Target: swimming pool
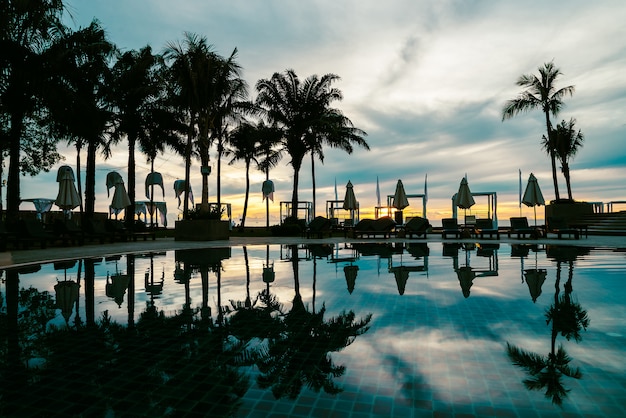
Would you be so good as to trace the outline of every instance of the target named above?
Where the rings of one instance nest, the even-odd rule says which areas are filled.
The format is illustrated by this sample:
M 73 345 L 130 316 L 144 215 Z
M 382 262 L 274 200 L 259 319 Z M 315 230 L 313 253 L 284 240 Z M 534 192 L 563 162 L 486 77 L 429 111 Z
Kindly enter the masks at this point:
M 493 244 L 387 243 L 370 242 L 332 245 L 257 246 L 185 250 L 70 261 L 4 270 L 0 312 L 2 323 L 0 416 L 230 416 L 253 417 L 282 416 L 311 417 L 420 416 L 624 416 L 626 412 L 626 306 L 624 302 L 625 252 L 569 246 Z

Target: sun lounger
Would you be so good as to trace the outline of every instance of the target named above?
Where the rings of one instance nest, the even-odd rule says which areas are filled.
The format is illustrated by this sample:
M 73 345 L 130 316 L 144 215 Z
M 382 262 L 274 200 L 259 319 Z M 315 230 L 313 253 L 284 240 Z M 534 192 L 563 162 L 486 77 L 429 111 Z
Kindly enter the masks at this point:
M 574 236 L 575 240 L 580 238 L 580 230 L 577 228 L 568 225 L 563 218 L 555 217 L 549 217 L 547 226 L 548 232 L 552 233 L 557 234 L 558 239 L 561 239 L 564 234 L 571 236 L 569 237 Z
M 527 235 L 533 238 L 538 238 L 540 235 L 538 229 L 533 227 L 529 227 L 528 221 L 526 217 L 510 217 L 510 228 L 508 232 L 508 237 L 514 234 L 517 235 L 517 239 L 522 238 Z
M 318 216 L 310 222 L 305 231 L 306 235 L 306 238 L 311 238 L 312 235 L 315 235 L 319 238 L 323 238 L 323 234 L 328 234 L 329 238 L 332 234 L 332 224 L 330 220 L 322 216 Z
M 149 236 L 152 240 L 156 240 L 156 229 L 149 227 L 143 222 L 139 220 L 136 220 L 134 226 L 132 233 L 132 237 L 134 241 L 137 241 L 140 236 L 145 242 Z
M 489 218 L 485 218 L 481 219 L 476 219 L 476 228 L 475 230 L 477 235 L 479 235 L 481 239 L 486 235 L 489 235 L 490 239 L 495 233 L 497 240 L 501 237 L 498 228 L 494 228 L 493 224 L 493 220 Z
M 356 224 L 354 228 L 353 235 L 355 238 L 362 237 L 372 237 L 381 236 L 388 239 L 394 232 L 396 225 L 395 221 L 390 217 L 382 217 L 377 219 L 363 219 Z
M 23 219 L 18 222 L 17 237 L 18 241 L 23 244 L 24 249 L 28 247 L 31 242 L 38 242 L 41 248 L 46 248 L 48 244 L 54 242 L 56 238 L 55 235 L 45 230 L 43 225 L 38 219 Z
M 443 218 L 442 221 L 442 238 L 446 239 L 448 235 L 453 235 L 457 238 L 460 238 L 461 234 L 461 231 L 456 218 Z
M 107 231 L 103 220 L 85 219 L 83 225 L 85 233 L 85 238 L 96 240 L 103 244 L 107 239 L 111 242 L 115 242 L 115 235 Z
M 431 226 L 428 219 L 420 217 L 413 217 L 405 224 L 404 228 L 405 236 L 411 238 L 414 234 L 418 237 L 422 236 L 422 234 L 425 239 L 427 237 L 427 233 L 431 230 Z
M 59 238 L 65 243 L 83 245 L 84 241 L 84 233 L 80 227 L 72 220 L 56 219 L 53 225 L 53 230 L 55 235 Z

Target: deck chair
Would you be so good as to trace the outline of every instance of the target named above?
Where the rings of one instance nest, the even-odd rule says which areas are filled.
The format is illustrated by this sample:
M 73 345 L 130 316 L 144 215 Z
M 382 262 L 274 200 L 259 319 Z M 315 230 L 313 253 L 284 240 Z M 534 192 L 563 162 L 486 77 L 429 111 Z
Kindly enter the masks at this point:
M 17 232 L 19 241 L 23 243 L 24 248 L 27 248 L 29 243 L 37 241 L 42 249 L 47 247 L 47 244 L 55 241 L 56 237 L 55 235 L 45 230 L 43 225 L 38 219 L 21 219 L 18 224 L 18 228 Z
M 396 226 L 395 221 L 390 217 L 387 216 L 376 219 L 363 219 L 356 224 L 354 228 L 353 235 L 355 238 L 360 237 L 368 237 L 382 236 L 385 238 L 389 238 L 393 232 Z
M 537 238 L 539 235 L 537 229 L 529 226 L 528 221 L 526 217 L 510 217 L 510 228 L 508 232 L 509 239 L 513 234 L 517 235 L 518 239 L 526 236 L 527 235 L 533 238 Z
M 405 224 L 404 228 L 405 236 L 411 238 L 414 234 L 418 237 L 423 235 L 425 239 L 427 236 L 427 234 L 430 230 L 431 226 L 428 219 L 420 217 L 413 217 Z
M 558 239 L 561 239 L 564 234 L 571 236 L 569 237 L 574 236 L 575 240 L 580 238 L 580 233 L 579 229 L 572 227 L 568 226 L 564 219 L 559 217 L 548 217 L 548 232 L 557 234 Z
M 501 237 L 498 228 L 493 227 L 493 220 L 489 218 L 484 218 L 482 219 L 477 219 L 475 227 L 476 227 L 476 233 L 480 236 L 481 240 L 485 235 L 489 235 L 490 239 L 495 233 L 497 240 Z
M 332 235 L 332 224 L 330 220 L 322 216 L 317 216 L 310 222 L 305 231 L 306 235 L 306 238 L 310 238 L 313 235 L 315 235 L 319 238 L 323 238 L 324 234 Z
M 448 235 L 453 235 L 457 238 L 460 238 L 461 234 L 461 231 L 456 218 L 442 218 L 442 238 L 446 239 Z

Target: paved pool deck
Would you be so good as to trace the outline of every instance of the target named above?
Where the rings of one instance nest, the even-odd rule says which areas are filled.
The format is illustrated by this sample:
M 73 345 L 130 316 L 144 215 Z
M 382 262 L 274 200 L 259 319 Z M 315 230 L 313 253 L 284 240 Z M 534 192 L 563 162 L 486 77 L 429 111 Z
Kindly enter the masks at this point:
M 612 248 L 621 250 L 626 252 L 626 236 L 611 236 L 591 235 L 577 239 L 559 239 L 555 236 L 537 239 L 523 239 L 509 238 L 505 235 L 498 239 L 480 239 L 474 238 L 462 239 L 442 238 L 440 234 L 431 234 L 426 239 L 390 238 L 384 239 L 378 238 L 360 239 L 336 237 L 317 239 L 308 239 L 300 237 L 273 237 L 233 236 L 228 240 L 206 241 L 177 241 L 173 238 L 159 238 L 155 240 L 124 242 L 101 244 L 91 244 L 80 246 L 54 247 L 43 249 L 38 248 L 26 250 L 0 252 L 0 269 L 35 263 L 44 263 L 72 259 L 102 257 L 132 253 L 144 253 L 183 249 L 215 247 L 242 246 L 313 244 L 318 244 L 322 243 L 331 244 L 358 242 L 388 242 L 392 243 L 409 242 L 433 243 L 437 242 L 486 243 L 528 244 L 551 245 L 570 245 L 599 248 Z

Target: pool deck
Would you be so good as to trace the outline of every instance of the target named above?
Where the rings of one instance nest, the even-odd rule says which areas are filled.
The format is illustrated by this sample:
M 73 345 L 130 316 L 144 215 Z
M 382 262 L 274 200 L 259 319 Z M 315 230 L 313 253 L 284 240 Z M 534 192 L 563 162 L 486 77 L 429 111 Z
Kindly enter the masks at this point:
M 592 235 L 578 239 L 557 239 L 556 236 L 537 239 L 519 239 L 504 237 L 497 239 L 479 239 L 475 238 L 463 239 L 444 239 L 438 234 L 432 234 L 426 239 L 389 238 L 385 239 L 360 239 L 337 237 L 318 239 L 309 239 L 298 237 L 247 237 L 233 236 L 229 240 L 207 241 L 177 241 L 172 238 L 158 238 L 153 241 L 122 242 L 107 244 L 48 248 L 0 252 L 0 268 L 14 267 L 34 263 L 44 263 L 72 259 L 110 256 L 131 253 L 144 253 L 183 249 L 215 247 L 238 246 L 281 245 L 333 243 L 356 242 L 419 242 L 423 243 L 448 242 L 474 243 L 479 242 L 492 243 L 527 244 L 552 245 L 571 245 L 589 247 L 615 248 L 626 251 L 626 236 L 614 236 Z

